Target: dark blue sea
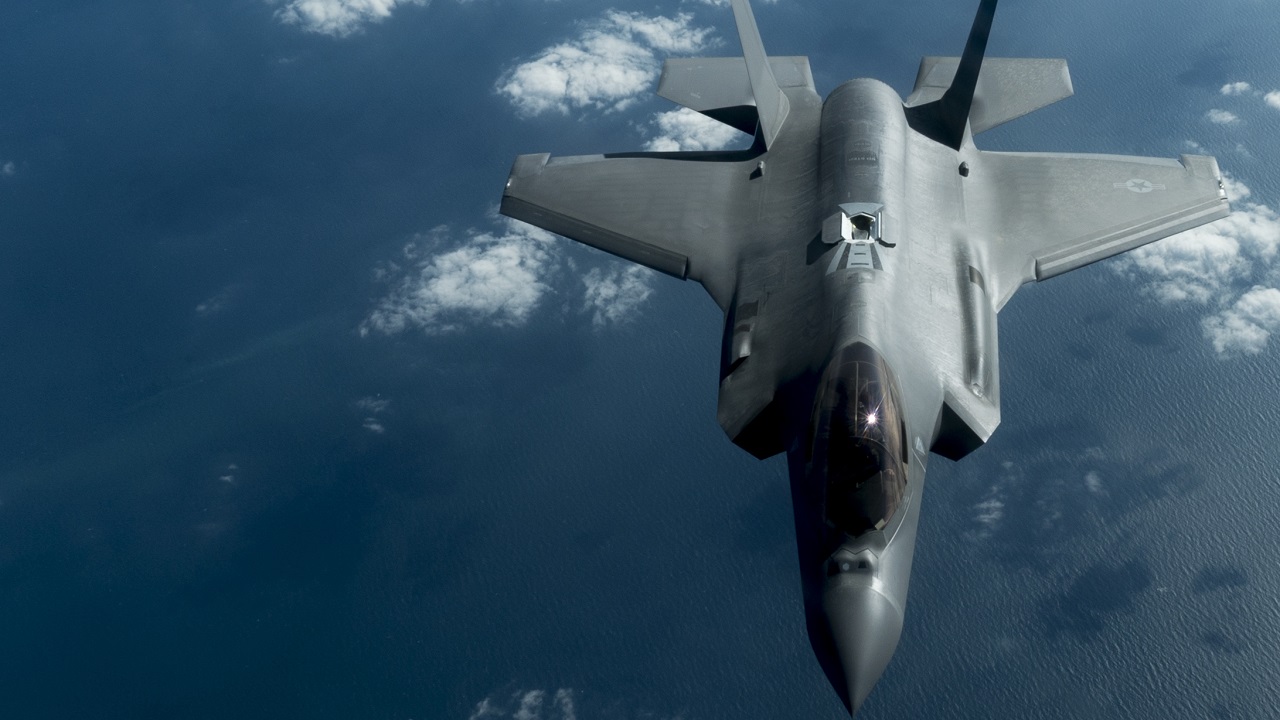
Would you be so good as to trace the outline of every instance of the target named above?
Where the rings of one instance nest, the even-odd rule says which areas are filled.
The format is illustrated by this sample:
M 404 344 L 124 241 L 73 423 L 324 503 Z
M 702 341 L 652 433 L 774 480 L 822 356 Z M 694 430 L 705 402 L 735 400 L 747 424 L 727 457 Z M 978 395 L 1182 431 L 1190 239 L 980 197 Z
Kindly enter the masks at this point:
M 844 710 L 813 659 L 805 633 L 784 462 L 758 462 L 729 443 L 715 417 L 721 314 L 699 286 L 652 274 L 630 275 L 603 254 L 509 228 L 493 215 L 513 157 L 522 152 L 577 154 L 640 148 L 658 132 L 649 118 L 672 107 L 648 94 L 665 54 L 737 54 L 729 9 L 701 3 L 272 1 L 152 4 L 129 2 L 0 5 L 0 719 L 299 718 L 358 720 L 837 718 Z M 1280 706 L 1280 336 L 1280 322 L 1238 304 L 1247 291 L 1280 287 L 1280 260 L 1267 251 L 1280 189 L 1280 6 L 1259 1 L 1008 2 L 997 13 L 989 55 L 1068 58 L 1076 96 L 977 138 L 980 148 L 1169 156 L 1203 151 L 1252 193 L 1235 204 L 1254 224 L 1233 229 L 1239 267 L 1199 266 L 1172 276 L 1114 259 L 1021 291 L 1000 314 L 1003 423 L 990 442 L 963 462 L 931 461 L 902 645 L 859 718 L 1273 718 Z M 921 56 L 959 53 L 977 2 L 846 3 L 781 0 L 755 8 L 770 53 L 809 54 L 820 93 L 853 76 L 876 76 L 908 94 Z M 602 51 L 601 38 L 628 40 L 645 92 L 564 91 L 564 107 L 534 112 L 502 88 L 522 62 Z M 1219 353 L 1206 327 L 1231 316 L 1263 333 Z M 1175 302 L 1158 291 L 1171 278 L 1212 292 Z

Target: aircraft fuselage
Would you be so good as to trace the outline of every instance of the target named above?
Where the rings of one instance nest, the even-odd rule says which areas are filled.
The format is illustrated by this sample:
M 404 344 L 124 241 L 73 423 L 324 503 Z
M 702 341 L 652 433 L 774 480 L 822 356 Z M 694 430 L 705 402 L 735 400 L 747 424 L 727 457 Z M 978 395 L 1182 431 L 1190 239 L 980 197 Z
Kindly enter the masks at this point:
M 819 662 L 834 688 L 851 708 L 859 707 L 889 662 L 901 634 L 927 458 L 922 445 L 917 451 L 913 438 L 933 429 L 916 427 L 916 417 L 935 417 L 937 411 L 910 413 L 908 407 L 939 400 L 937 388 L 900 387 L 895 369 L 899 357 L 910 354 L 912 335 L 903 331 L 900 318 L 915 299 L 909 288 L 913 243 L 909 221 L 906 172 L 910 136 L 900 96 L 879 80 L 857 79 L 841 85 L 829 95 L 822 107 L 817 191 L 827 251 L 809 267 L 821 290 L 821 305 L 829 309 L 830 364 L 814 382 L 799 383 L 796 411 L 808 415 L 789 424 L 800 431 L 789 442 L 788 459 L 808 634 Z M 886 472 L 900 473 L 891 503 L 884 502 L 883 473 L 868 473 L 867 468 L 829 460 L 840 451 L 826 415 L 848 415 L 863 428 L 847 433 L 856 437 L 890 421 L 898 426 L 876 436 L 892 438 L 884 450 L 894 458 L 869 461 L 896 465 Z M 842 372 L 855 375 L 862 366 L 875 376 L 869 399 L 856 398 L 857 387 L 838 387 L 831 379 Z M 840 516 L 862 511 L 842 507 L 850 503 L 873 506 L 869 515 L 884 514 L 888 503 L 894 505 L 889 516 L 851 524 Z M 833 410 L 831 406 L 852 391 L 854 407 Z M 879 443 L 865 442 L 881 452 Z

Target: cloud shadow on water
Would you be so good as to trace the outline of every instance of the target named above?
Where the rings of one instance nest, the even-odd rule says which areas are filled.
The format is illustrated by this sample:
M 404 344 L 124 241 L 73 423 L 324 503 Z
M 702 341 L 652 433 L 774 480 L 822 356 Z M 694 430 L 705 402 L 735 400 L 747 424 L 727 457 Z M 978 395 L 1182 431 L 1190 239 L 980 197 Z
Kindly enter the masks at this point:
M 957 498 L 969 510 L 970 536 L 989 545 L 992 557 L 1009 568 L 1047 571 L 1058 564 L 1060 555 L 1074 544 L 1092 538 L 1135 512 L 1167 498 L 1188 496 L 1203 484 L 1203 479 L 1190 465 L 1149 454 L 1132 461 L 1107 458 L 1094 442 L 1102 439 L 1088 432 L 1077 438 L 1072 424 L 1057 423 L 1027 430 L 1016 444 L 1021 447 L 1038 447 L 1042 450 L 1033 458 L 991 466 Z
M 1218 48 L 1204 51 L 1196 58 L 1189 68 L 1180 73 L 1177 78 L 1180 84 L 1188 87 L 1207 88 L 1216 90 L 1228 81 L 1231 71 L 1228 66 L 1232 64 L 1232 54 L 1225 49 Z
M 1097 351 L 1091 344 L 1083 341 L 1073 340 L 1068 340 L 1065 345 L 1066 352 L 1074 358 L 1086 362 L 1093 361 L 1097 356 Z
M 1206 566 L 1198 572 L 1192 584 L 1193 593 L 1200 594 L 1242 587 L 1249 583 L 1248 574 L 1242 569 L 1232 566 Z
M 1229 636 L 1221 630 L 1210 630 L 1201 634 L 1199 638 L 1199 642 L 1208 649 L 1217 653 L 1224 654 L 1239 654 L 1243 652 L 1244 646 Z
M 1134 343 L 1141 346 L 1151 348 L 1164 348 L 1172 351 L 1177 349 L 1176 345 L 1170 342 L 1168 328 L 1145 325 L 1134 325 L 1125 330 L 1125 335 Z
M 1095 640 L 1105 629 L 1109 618 L 1134 611 L 1138 596 L 1149 591 L 1153 583 L 1153 573 L 1145 561 L 1134 559 L 1119 565 L 1098 565 L 1086 571 L 1072 582 L 1064 594 L 1048 597 L 1043 602 L 1040 615 L 1046 633 L 1052 638 L 1066 633 L 1085 640 Z

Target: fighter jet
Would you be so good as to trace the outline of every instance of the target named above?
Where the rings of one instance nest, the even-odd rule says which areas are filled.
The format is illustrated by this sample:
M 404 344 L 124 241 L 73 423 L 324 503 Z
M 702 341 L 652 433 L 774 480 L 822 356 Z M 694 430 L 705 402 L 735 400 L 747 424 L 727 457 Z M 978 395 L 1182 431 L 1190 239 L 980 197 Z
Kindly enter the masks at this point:
M 985 443 L 1001 420 L 996 315 L 1023 283 L 1044 280 L 1228 215 L 1225 187 L 1214 157 L 1185 155 L 1176 160 L 1111 155 L 981 151 L 973 136 L 1073 94 L 1065 59 L 984 58 L 997 0 L 982 0 L 961 57 L 925 57 L 906 100 L 883 82 L 862 78 L 844 82 L 823 99 L 816 93 L 807 57 L 767 57 L 748 0 L 731 1 L 743 57 L 667 59 L 657 94 L 755 137 L 750 149 L 718 152 L 638 152 L 562 157 L 537 154 L 517 157 L 503 193 L 501 213 L 682 279 L 698 280 L 725 314 L 717 418 L 732 442 L 759 458 L 787 455 L 808 636 L 820 666 L 851 714 L 861 706 L 891 659 L 901 634 L 929 453 L 957 461 Z

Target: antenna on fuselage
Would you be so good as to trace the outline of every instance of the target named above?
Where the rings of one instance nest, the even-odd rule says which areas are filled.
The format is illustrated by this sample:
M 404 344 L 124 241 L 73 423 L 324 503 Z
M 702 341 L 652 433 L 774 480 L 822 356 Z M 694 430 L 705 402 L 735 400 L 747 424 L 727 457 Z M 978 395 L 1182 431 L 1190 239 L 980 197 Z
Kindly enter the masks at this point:
M 951 84 L 940 99 L 932 102 L 907 109 L 908 120 L 914 129 L 938 142 L 958 150 L 963 142 L 974 95 L 998 0 L 982 0 L 978 10 L 962 56 Z
M 789 103 L 774 75 L 768 59 L 751 9 L 747 0 L 732 0 L 732 7 L 759 120 L 759 130 L 766 149 L 770 147 L 780 130 L 789 112 Z

